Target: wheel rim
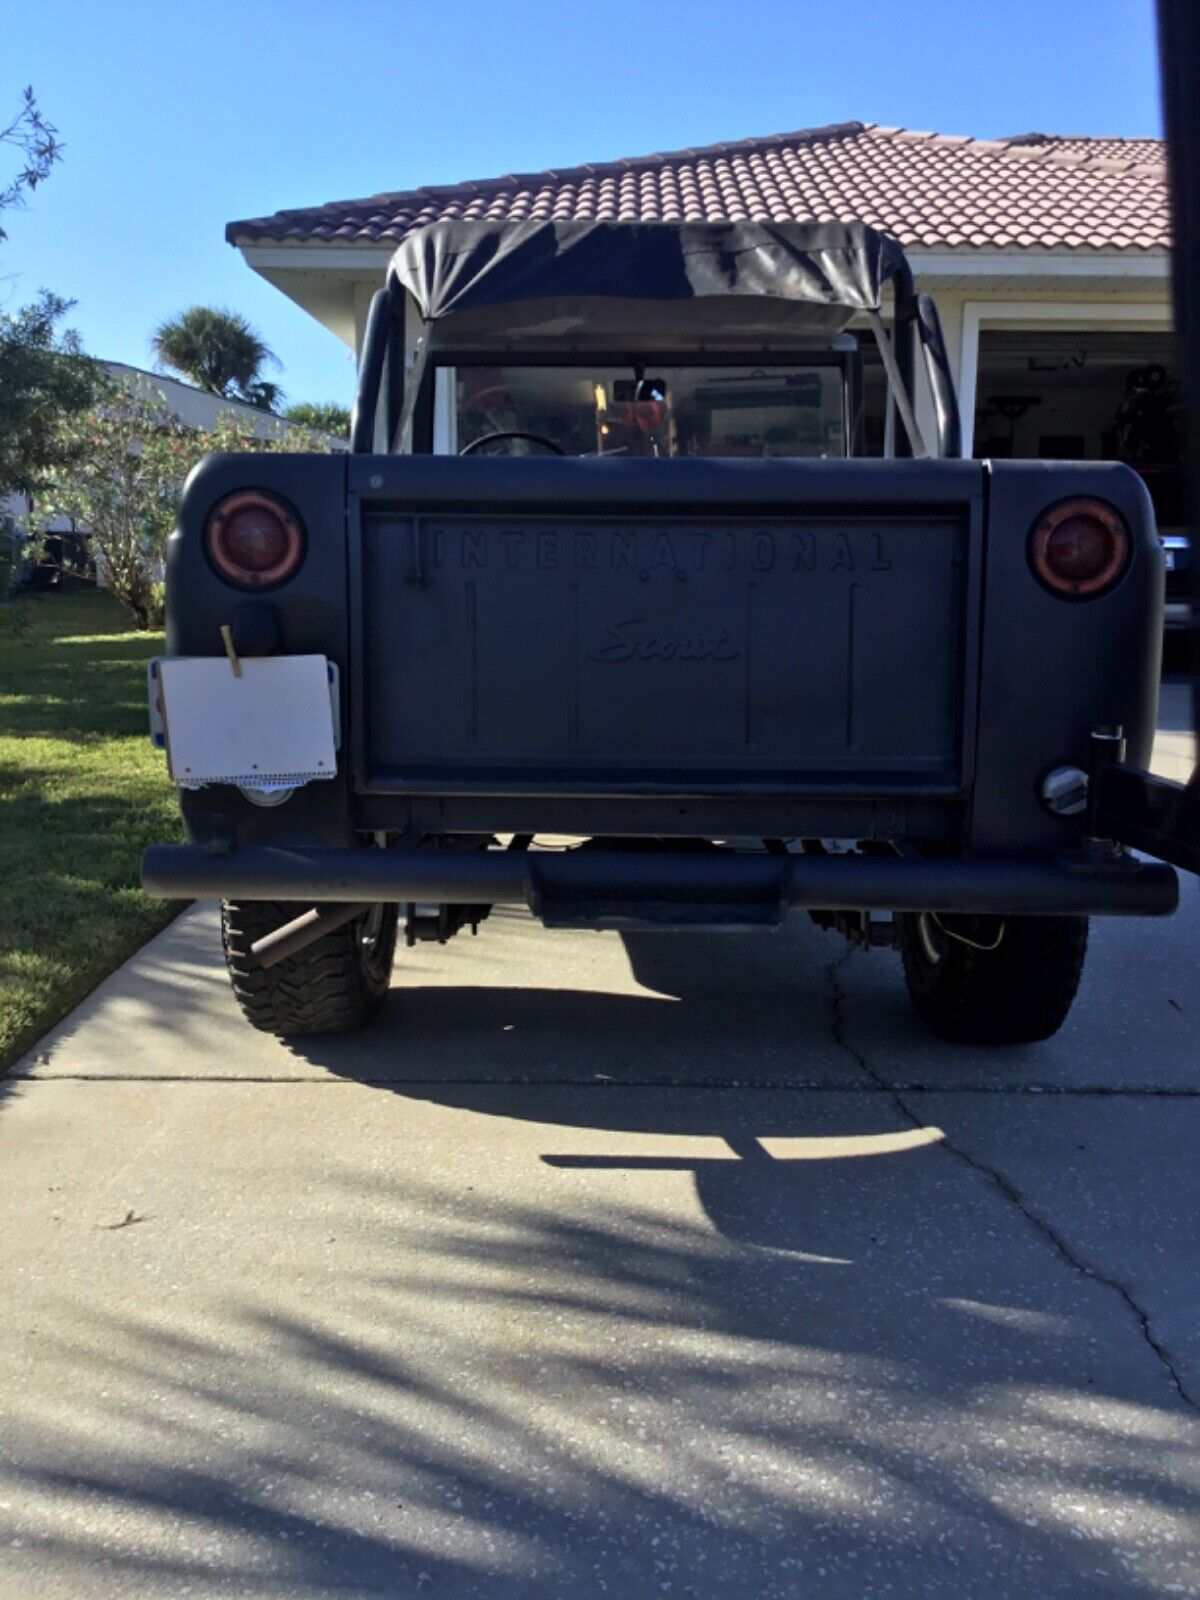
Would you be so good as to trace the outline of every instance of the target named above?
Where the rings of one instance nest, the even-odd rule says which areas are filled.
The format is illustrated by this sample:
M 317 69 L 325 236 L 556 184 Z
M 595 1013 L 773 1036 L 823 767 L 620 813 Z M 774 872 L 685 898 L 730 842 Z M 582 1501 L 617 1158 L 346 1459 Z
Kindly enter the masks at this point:
M 917 916 L 917 931 L 923 953 L 930 966 L 939 964 L 945 956 L 945 937 L 937 922 L 935 915 L 924 911 Z
M 363 970 L 373 973 L 381 972 L 385 959 L 390 963 L 390 951 L 386 949 L 385 934 L 390 907 L 384 903 L 376 903 L 369 908 L 358 923 L 359 950 Z

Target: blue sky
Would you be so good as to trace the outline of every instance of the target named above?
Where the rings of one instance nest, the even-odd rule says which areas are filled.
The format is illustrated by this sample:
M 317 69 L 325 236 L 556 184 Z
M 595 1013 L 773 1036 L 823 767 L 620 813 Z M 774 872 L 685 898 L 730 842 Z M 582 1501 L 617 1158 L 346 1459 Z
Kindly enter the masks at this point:
M 222 237 L 227 220 L 385 190 L 624 156 L 852 119 L 987 137 L 1029 131 L 1138 135 L 1161 132 L 1150 0 L 850 0 L 692 0 L 599 6 L 579 0 L 462 0 L 457 4 L 313 0 L 76 0 L 0 1 L 0 113 L 31 83 L 66 144 L 65 161 L 25 211 L 5 219 L 10 237 L 0 248 L 0 306 L 14 307 L 43 285 L 78 301 L 72 320 L 92 353 L 148 366 L 150 333 L 159 320 L 194 302 L 227 305 L 247 314 L 282 360 L 278 376 L 290 399 L 351 399 L 354 369 L 343 345 L 249 270 Z

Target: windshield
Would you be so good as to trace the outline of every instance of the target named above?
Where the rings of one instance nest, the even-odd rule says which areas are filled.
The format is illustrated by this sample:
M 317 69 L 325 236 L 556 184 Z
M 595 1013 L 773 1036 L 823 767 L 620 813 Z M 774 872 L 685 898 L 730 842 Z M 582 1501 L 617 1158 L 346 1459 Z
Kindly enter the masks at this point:
M 846 455 L 842 367 L 836 363 L 758 366 L 662 366 L 628 367 L 511 365 L 438 368 L 435 413 L 438 418 L 436 449 L 446 454 L 474 447 L 473 453 L 729 457 L 817 457 Z M 533 437 L 488 439 L 490 435 L 512 433 Z

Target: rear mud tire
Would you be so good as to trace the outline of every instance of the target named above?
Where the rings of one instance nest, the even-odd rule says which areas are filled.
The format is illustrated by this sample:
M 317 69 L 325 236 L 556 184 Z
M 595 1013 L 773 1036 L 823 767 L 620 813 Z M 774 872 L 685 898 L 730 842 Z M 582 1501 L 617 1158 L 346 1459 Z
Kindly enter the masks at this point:
M 1030 1043 L 1045 1040 L 1060 1029 L 1077 994 L 1089 935 L 1087 917 L 932 917 L 929 913 L 896 915 L 897 935 L 909 995 L 917 1012 L 936 1035 L 955 1042 L 991 1046 Z M 1004 930 L 994 948 L 976 948 L 993 944 L 1002 925 Z M 967 944 L 954 932 L 976 941 Z
M 254 1028 L 283 1037 L 348 1033 L 366 1024 L 381 1006 L 387 994 L 397 938 L 398 906 L 383 904 L 369 908 L 361 917 L 330 932 L 300 952 L 265 970 L 249 950 L 255 941 L 288 922 L 306 908 L 298 903 L 254 902 L 223 902 L 221 908 L 223 948 L 232 988 L 244 1015 Z

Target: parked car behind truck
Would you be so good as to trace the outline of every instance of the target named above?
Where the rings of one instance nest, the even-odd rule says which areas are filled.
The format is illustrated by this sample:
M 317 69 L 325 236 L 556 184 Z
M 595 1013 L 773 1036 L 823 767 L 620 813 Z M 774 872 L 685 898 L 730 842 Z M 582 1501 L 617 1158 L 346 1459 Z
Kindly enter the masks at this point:
M 1173 868 L 1129 855 L 1122 838 L 1154 846 L 1159 794 L 1145 774 L 1155 723 L 1164 568 L 1145 485 L 1123 465 L 958 460 L 958 412 L 936 313 L 894 241 L 861 225 L 441 222 L 404 240 L 371 310 L 349 457 L 211 456 L 190 477 L 167 561 L 167 656 L 153 668 L 152 697 L 181 798 L 189 843 L 150 849 L 143 878 L 150 893 L 221 898 L 228 972 L 248 1020 L 279 1035 L 344 1030 L 365 1022 L 385 997 L 398 933 L 445 941 L 501 903 L 526 905 L 548 928 L 777 928 L 795 909 L 859 942 L 898 945 L 915 1008 L 939 1034 L 989 1044 L 1042 1039 L 1062 1024 L 1078 987 L 1090 915 L 1166 915 L 1178 899 Z M 889 376 L 898 458 L 863 459 L 858 319 L 870 328 Z M 933 392 L 936 438 L 923 438 L 912 401 L 918 350 Z

